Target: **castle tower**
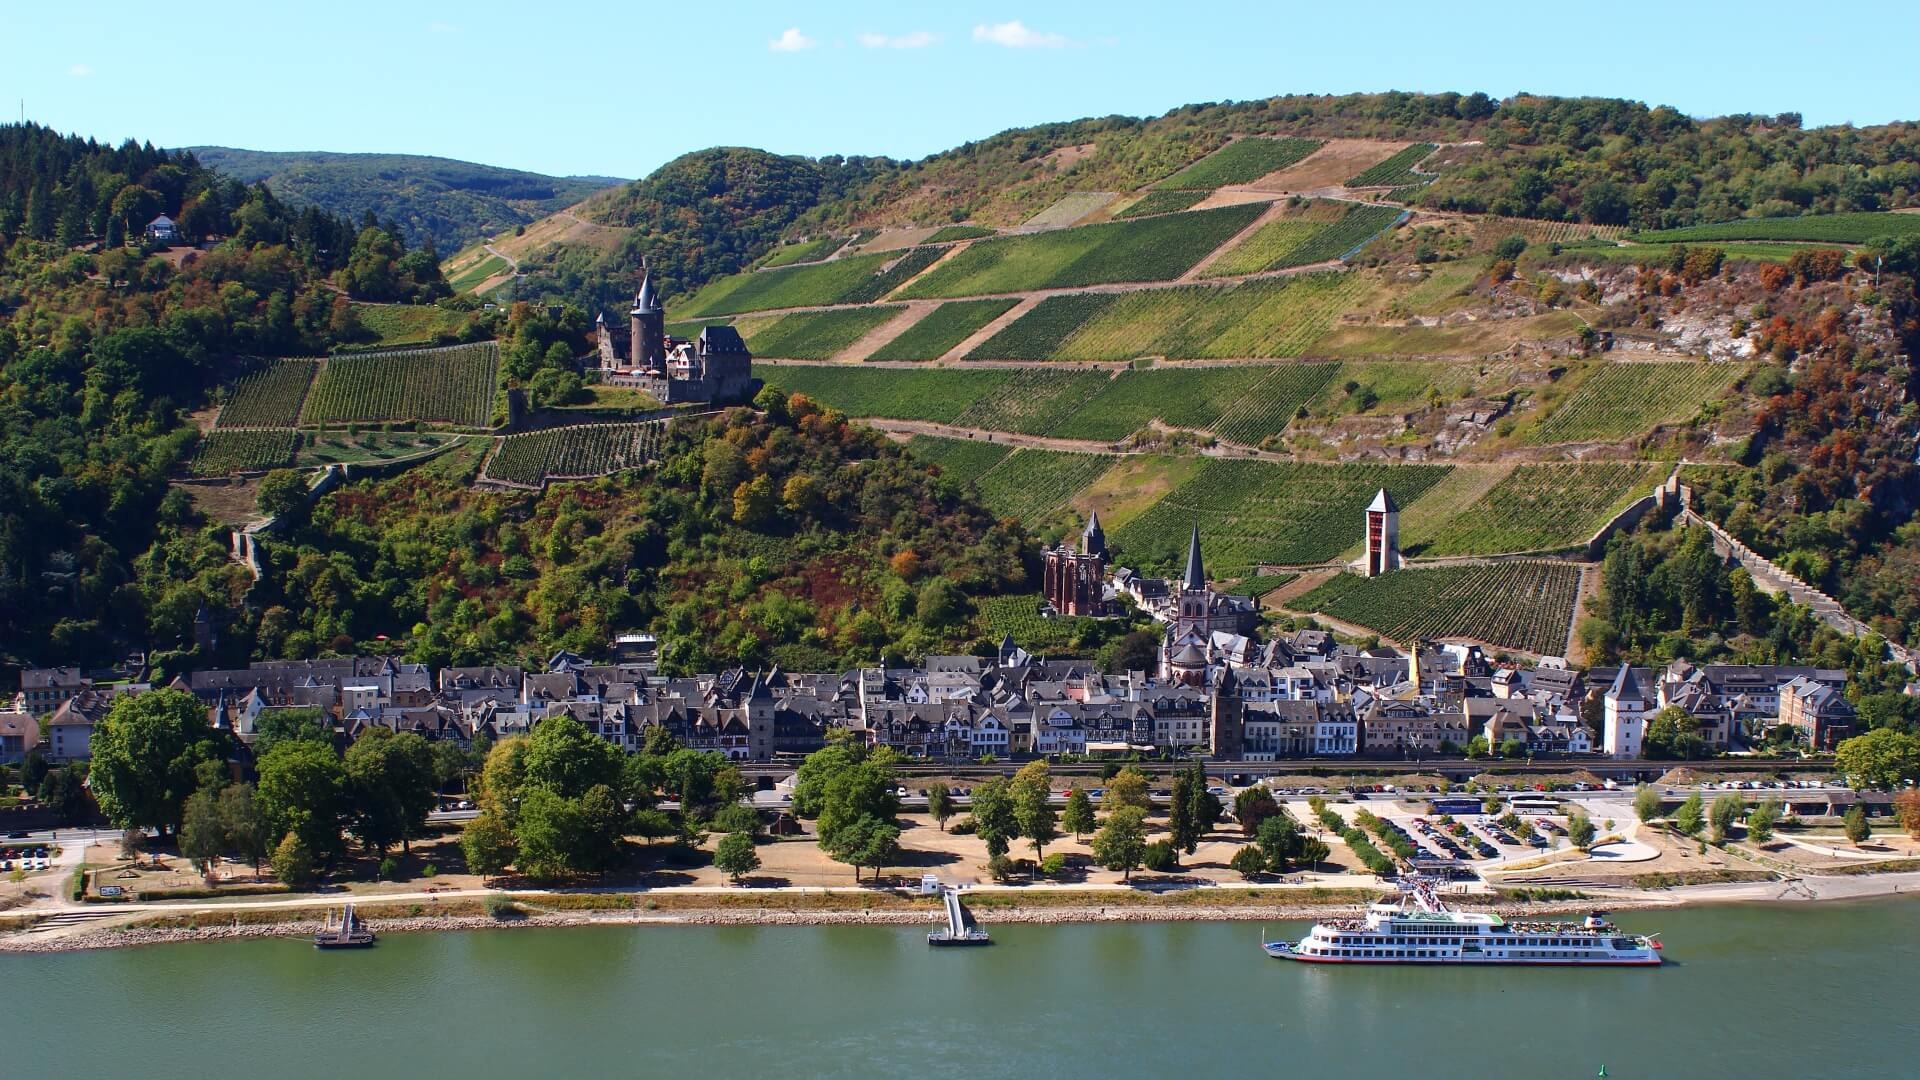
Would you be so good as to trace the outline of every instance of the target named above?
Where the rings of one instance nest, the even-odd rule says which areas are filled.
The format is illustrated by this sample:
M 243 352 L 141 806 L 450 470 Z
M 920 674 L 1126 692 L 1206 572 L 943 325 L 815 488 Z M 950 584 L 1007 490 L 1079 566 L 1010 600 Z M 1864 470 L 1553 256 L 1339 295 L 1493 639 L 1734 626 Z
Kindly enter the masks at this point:
M 1107 553 L 1105 537 L 1098 520 L 1097 511 L 1092 511 L 1082 536 L 1082 555 L 1099 556 L 1103 561 Z
M 648 270 L 643 263 L 643 278 L 630 313 L 631 327 L 630 359 L 634 367 L 644 370 L 665 373 L 664 311 Z
M 1373 577 L 1401 567 L 1402 563 L 1398 543 L 1398 508 L 1388 492 L 1382 487 L 1365 512 L 1365 552 L 1363 576 Z
M 1210 701 L 1209 728 L 1209 753 L 1216 760 L 1238 760 L 1244 756 L 1245 744 L 1244 704 L 1239 689 L 1238 680 L 1230 666 L 1222 669 L 1215 683 Z

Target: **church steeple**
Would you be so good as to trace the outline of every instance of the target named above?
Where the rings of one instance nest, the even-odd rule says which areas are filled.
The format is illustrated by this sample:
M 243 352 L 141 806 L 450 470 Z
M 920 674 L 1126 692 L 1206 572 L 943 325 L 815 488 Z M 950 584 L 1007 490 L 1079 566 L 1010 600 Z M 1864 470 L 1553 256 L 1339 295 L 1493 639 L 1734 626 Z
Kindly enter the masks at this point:
M 1082 554 L 1106 556 L 1106 547 L 1104 533 L 1098 520 L 1097 511 L 1091 511 L 1082 538 Z
M 1197 524 L 1192 530 L 1186 564 L 1182 585 L 1184 590 L 1195 591 L 1203 591 L 1208 587 L 1203 565 Z
M 643 278 L 635 297 L 633 309 L 630 313 L 631 329 L 630 349 L 632 361 L 637 368 L 654 372 L 664 372 L 666 359 L 664 309 L 652 280 L 650 272 L 643 257 Z

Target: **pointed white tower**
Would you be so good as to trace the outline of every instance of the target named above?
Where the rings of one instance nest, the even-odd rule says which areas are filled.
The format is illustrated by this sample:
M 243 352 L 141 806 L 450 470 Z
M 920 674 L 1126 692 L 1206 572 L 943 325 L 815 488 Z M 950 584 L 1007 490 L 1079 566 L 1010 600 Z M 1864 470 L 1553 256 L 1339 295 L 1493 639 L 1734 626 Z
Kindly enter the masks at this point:
M 1402 565 L 1398 542 L 1398 507 L 1383 487 L 1365 512 L 1365 550 L 1363 576 L 1373 577 L 1398 568 Z

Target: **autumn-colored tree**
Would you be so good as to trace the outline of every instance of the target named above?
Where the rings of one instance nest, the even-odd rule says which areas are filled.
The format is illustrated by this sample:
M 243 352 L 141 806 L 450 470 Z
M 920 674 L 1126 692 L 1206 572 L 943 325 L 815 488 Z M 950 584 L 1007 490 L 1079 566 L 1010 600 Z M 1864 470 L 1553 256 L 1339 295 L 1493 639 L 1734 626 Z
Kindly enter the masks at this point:
M 1912 837 L 1920 840 L 1920 790 L 1908 789 L 1897 794 L 1894 799 L 1894 810 L 1902 828 Z

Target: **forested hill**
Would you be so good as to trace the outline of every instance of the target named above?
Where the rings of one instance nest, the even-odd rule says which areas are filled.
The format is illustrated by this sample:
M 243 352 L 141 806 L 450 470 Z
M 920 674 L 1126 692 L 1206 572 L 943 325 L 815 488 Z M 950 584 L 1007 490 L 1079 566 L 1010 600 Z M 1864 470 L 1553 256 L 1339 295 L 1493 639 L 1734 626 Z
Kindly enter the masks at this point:
M 311 205 L 358 222 L 370 211 L 379 221 L 396 223 L 408 244 L 418 246 L 430 239 L 441 252 L 453 252 L 479 238 L 529 222 L 625 181 L 607 177 L 557 177 L 437 157 L 395 154 L 307 152 L 271 152 L 208 146 L 187 148 L 203 164 L 246 183 L 264 182 L 279 196 L 296 205 Z

